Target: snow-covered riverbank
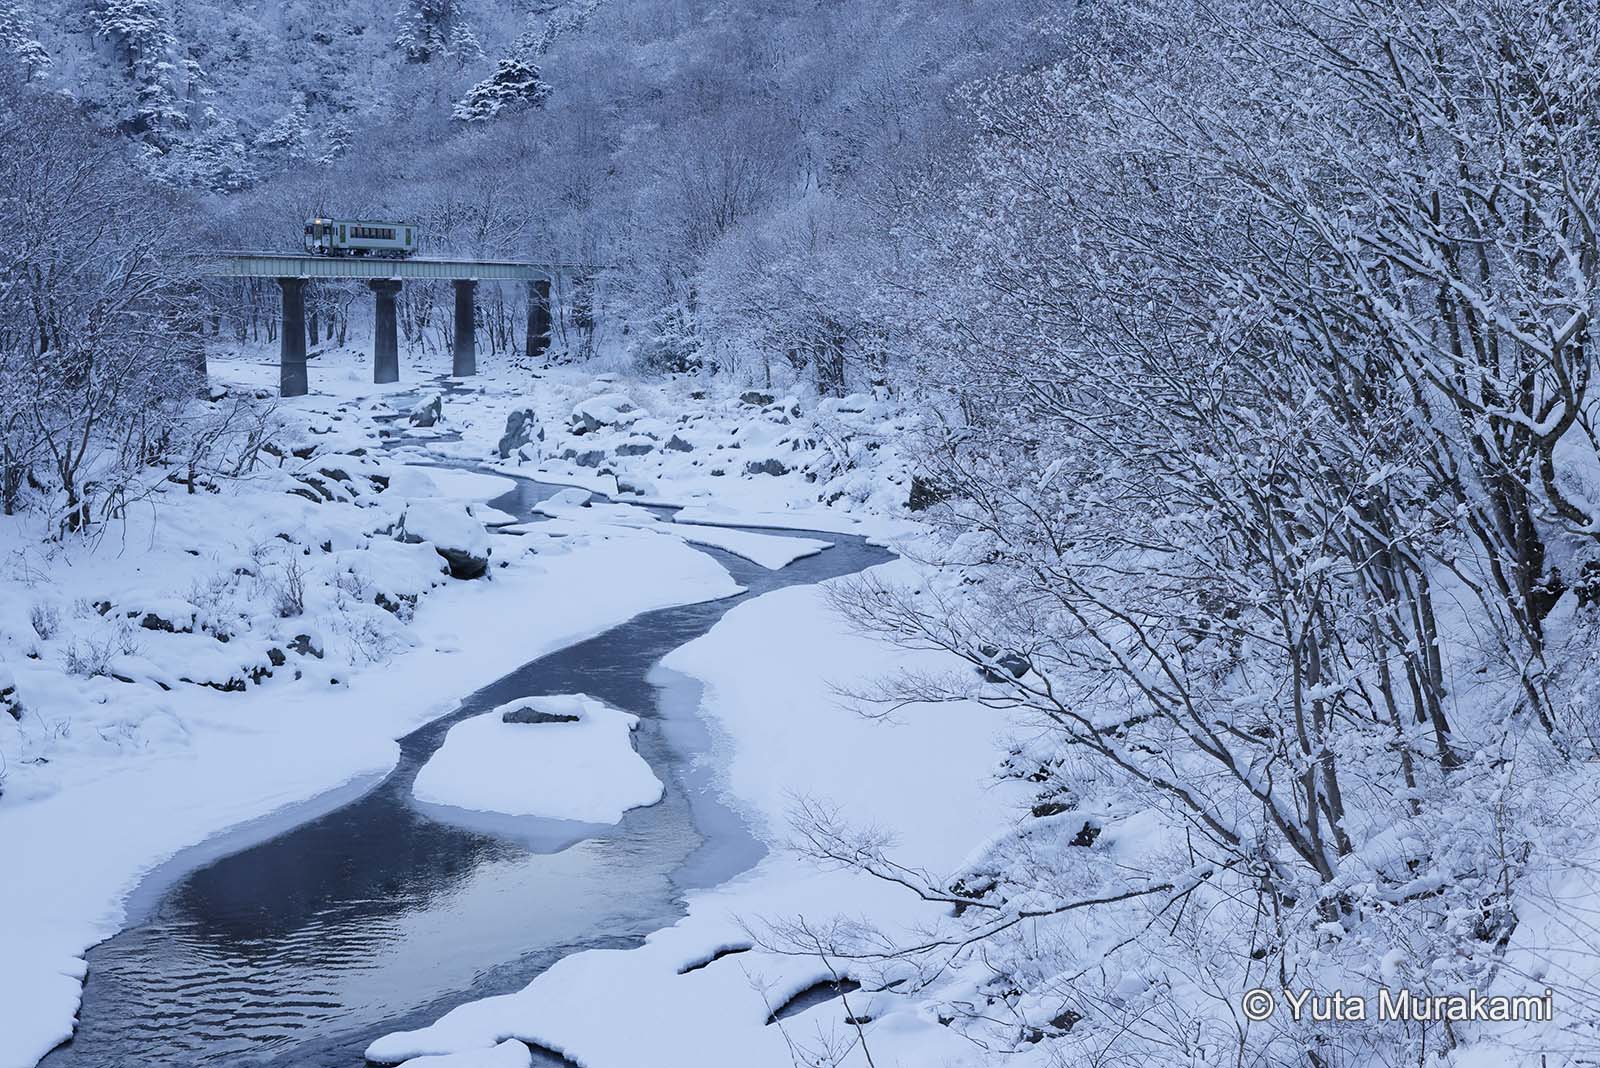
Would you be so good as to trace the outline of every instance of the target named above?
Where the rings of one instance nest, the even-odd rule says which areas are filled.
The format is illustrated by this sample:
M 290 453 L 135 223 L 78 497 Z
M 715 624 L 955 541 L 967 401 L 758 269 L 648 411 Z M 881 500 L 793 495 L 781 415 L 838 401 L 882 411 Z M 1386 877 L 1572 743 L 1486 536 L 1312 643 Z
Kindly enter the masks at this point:
M 903 887 L 815 863 L 783 849 L 797 804 L 872 826 L 908 866 L 951 873 L 1001 825 L 1024 794 L 994 784 L 1006 732 L 996 713 L 973 704 L 910 708 L 883 719 L 862 717 L 834 688 L 865 684 L 889 670 L 945 667 L 938 654 L 911 654 L 846 630 L 820 586 L 774 591 L 735 608 L 705 636 L 669 655 L 663 665 L 704 683 L 703 710 L 718 741 L 710 758 L 723 789 L 773 851 L 752 870 L 722 886 L 689 895 L 688 916 L 635 950 L 585 952 L 564 959 L 520 993 L 465 1005 L 426 1029 L 389 1036 L 370 1047 L 369 1057 L 385 1063 L 454 1052 L 460 1065 L 492 1065 L 507 1054 L 500 1042 L 509 1036 L 561 1053 L 587 1068 L 699 1066 L 713 1049 L 726 1064 L 788 1066 L 794 1052 L 858 1048 L 845 1063 L 863 1063 L 855 1020 L 872 1022 L 865 1039 L 879 1064 L 982 1064 L 982 1051 L 935 1020 L 918 999 L 876 988 L 889 978 L 870 962 L 844 960 L 795 941 L 794 919 L 803 918 L 824 946 L 839 923 L 876 926 L 897 936 L 947 921 L 948 908 L 919 902 Z M 784 1007 L 796 994 L 840 978 L 861 981 L 865 989 L 790 1013 Z M 907 579 L 912 565 L 895 562 L 878 572 Z
M 445 425 L 462 440 L 442 440 L 436 432 L 386 429 L 374 418 L 415 402 L 401 387 L 371 387 L 355 361 L 326 373 L 325 392 L 280 406 L 283 434 L 266 465 L 242 479 L 218 479 L 212 492 L 188 493 L 175 484 L 153 486 L 150 499 L 87 540 L 48 542 L 37 516 L 6 519 L 0 529 L 6 567 L 0 578 L 0 665 L 19 716 L 0 715 L 5 794 L 0 797 L 0 855 L 7 869 L 0 933 L 0 1066 L 26 1068 L 71 1032 L 87 948 L 125 923 L 129 893 L 165 860 L 228 828 L 250 824 L 321 795 L 374 779 L 394 763 L 396 737 L 448 709 L 463 693 L 522 662 L 652 608 L 727 595 L 737 590 L 725 570 L 688 543 L 719 540 L 772 566 L 823 544 L 682 531 L 585 514 L 521 536 L 484 536 L 482 524 L 510 521 L 484 504 L 514 485 L 510 479 L 408 468 L 406 462 L 489 457 L 508 410 L 526 402 L 557 425 L 579 397 L 616 387 L 576 373 L 548 389 L 486 376 L 478 393 L 451 396 Z M 783 510 L 807 503 L 789 479 L 704 476 L 750 488 L 731 494 L 745 507 Z M 462 527 L 491 552 L 488 581 L 456 581 L 440 549 Z M 519 472 L 584 482 L 585 466 L 527 451 L 505 462 Z M 267 363 L 249 359 L 214 363 L 214 376 L 240 395 L 266 378 Z M 380 449 L 382 438 L 408 434 L 430 448 Z M 684 479 L 686 500 L 717 499 Z

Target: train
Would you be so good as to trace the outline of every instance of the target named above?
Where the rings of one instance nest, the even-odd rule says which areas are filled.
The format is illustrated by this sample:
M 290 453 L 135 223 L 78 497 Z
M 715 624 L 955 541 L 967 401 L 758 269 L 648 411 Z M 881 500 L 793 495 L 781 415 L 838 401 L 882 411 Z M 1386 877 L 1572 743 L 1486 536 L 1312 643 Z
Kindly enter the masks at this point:
M 304 230 L 304 247 L 312 255 L 337 256 L 367 256 L 385 258 L 408 258 L 416 252 L 420 229 L 413 224 L 400 222 L 314 217 L 306 220 Z

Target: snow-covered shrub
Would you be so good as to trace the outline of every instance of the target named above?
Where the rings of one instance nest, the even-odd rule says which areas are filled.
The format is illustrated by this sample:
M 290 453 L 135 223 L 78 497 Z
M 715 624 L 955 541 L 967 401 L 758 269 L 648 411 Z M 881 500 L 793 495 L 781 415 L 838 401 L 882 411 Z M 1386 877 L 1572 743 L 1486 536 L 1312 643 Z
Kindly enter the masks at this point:
M 230 571 L 222 570 L 192 580 L 186 599 L 195 607 L 196 623 L 202 631 L 224 642 L 232 638 L 238 631 L 242 615 L 237 604 L 238 575 Z
M 30 609 L 29 618 L 33 630 L 40 639 L 48 641 L 53 638 L 60 628 L 60 608 L 54 602 L 42 601 L 33 603 Z
M 283 554 L 271 577 L 266 580 L 273 595 L 273 605 L 275 613 L 279 618 L 297 617 L 304 614 L 307 572 L 301 556 L 298 552 L 288 551 Z
M 87 636 L 76 636 L 69 640 L 63 654 L 65 671 L 70 675 L 87 678 L 108 675 L 111 661 L 117 655 L 116 640 L 112 635 L 95 637 Z

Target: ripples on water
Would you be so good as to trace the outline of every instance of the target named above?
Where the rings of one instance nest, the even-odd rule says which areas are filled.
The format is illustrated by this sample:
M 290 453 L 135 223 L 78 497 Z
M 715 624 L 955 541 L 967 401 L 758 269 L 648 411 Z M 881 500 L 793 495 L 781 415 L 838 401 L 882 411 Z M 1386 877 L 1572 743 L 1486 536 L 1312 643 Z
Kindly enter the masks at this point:
M 518 989 L 560 957 L 584 948 L 629 946 L 681 916 L 681 888 L 725 879 L 757 859 L 761 847 L 687 773 L 686 755 L 699 745 L 692 716 L 661 718 L 649 669 L 667 652 L 707 630 L 737 599 L 650 612 L 597 637 L 530 663 L 467 698 L 457 711 L 403 739 L 401 764 L 381 784 L 352 803 L 207 865 L 179 880 L 138 924 L 92 950 L 78 1035 L 42 1062 L 48 1068 L 122 1068 L 226 1063 L 304 1068 L 359 1064 L 366 1043 L 392 1030 L 423 1025 L 462 1001 Z M 411 780 L 454 722 L 520 696 L 580 691 L 642 715 L 636 744 L 668 786 L 662 803 L 630 812 L 618 826 L 551 853 L 549 825 L 485 827 L 469 814 L 412 805 Z M 712 552 L 752 593 L 852 572 L 888 557 L 855 539 L 827 536 L 837 547 L 776 573 Z M 524 481 L 494 505 L 520 516 L 555 489 Z

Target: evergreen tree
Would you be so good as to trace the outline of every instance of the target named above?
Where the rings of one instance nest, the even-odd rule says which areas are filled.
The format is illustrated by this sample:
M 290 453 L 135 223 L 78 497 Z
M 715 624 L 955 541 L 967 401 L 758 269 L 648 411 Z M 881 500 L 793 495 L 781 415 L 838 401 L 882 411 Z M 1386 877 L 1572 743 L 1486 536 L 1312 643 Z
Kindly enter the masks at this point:
M 426 64 L 441 56 L 452 56 L 462 61 L 482 54 L 482 49 L 464 14 L 462 0 L 408 0 L 401 10 L 401 29 L 395 41 L 409 63 Z
M 173 60 L 177 47 L 166 5 L 160 0 L 100 0 L 95 11 L 96 34 L 111 40 L 126 63 L 126 93 L 112 103 L 118 127 L 126 134 L 139 138 L 163 151 L 171 146 L 171 131 L 188 124 L 176 85 L 180 65 Z
M 169 184 L 187 186 L 218 192 L 236 192 L 249 188 L 257 179 L 250 157 L 250 151 L 233 120 L 217 118 L 214 112 L 208 112 L 208 122 L 203 131 L 196 136 L 180 143 L 164 156 L 152 161 L 152 169 L 156 176 Z
M 50 67 L 51 61 L 49 54 L 36 38 L 31 14 L 20 0 L 0 0 L 0 52 L 9 53 L 19 65 L 25 81 Z
M 492 120 L 503 112 L 513 112 L 542 106 L 551 93 L 551 87 L 542 80 L 539 68 L 514 58 L 507 58 L 500 61 L 495 72 L 488 78 L 475 85 L 453 109 L 453 118 L 468 122 Z
M 309 115 L 304 93 L 296 93 L 290 101 L 288 110 L 257 136 L 255 142 L 258 147 L 287 160 L 307 159 L 310 124 Z
M 339 118 L 332 118 L 321 124 L 321 134 L 317 162 L 327 164 L 346 155 L 353 144 L 353 133 L 348 123 Z

